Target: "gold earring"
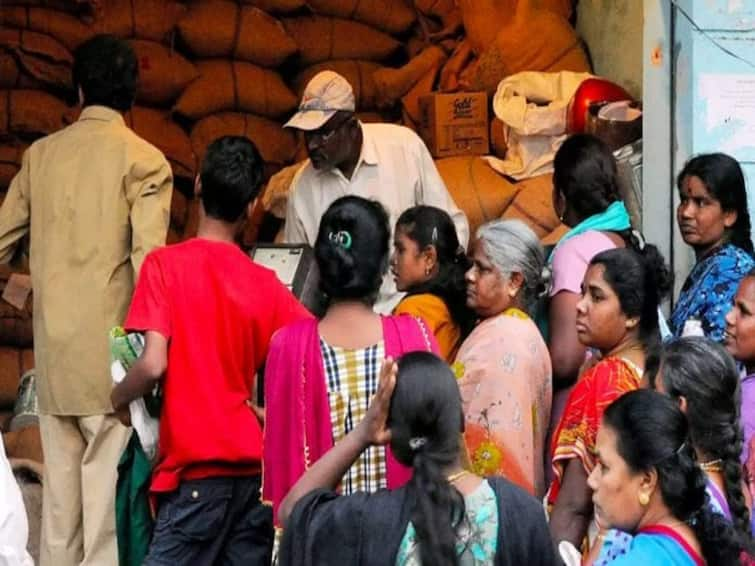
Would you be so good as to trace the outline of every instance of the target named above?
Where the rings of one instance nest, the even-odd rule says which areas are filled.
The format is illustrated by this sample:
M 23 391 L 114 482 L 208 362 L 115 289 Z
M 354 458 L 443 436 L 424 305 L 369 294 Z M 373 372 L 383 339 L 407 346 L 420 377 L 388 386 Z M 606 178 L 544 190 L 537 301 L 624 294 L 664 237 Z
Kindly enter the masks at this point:
M 650 496 L 646 493 L 641 491 L 638 495 L 638 499 L 641 506 L 645 507 L 649 504 Z

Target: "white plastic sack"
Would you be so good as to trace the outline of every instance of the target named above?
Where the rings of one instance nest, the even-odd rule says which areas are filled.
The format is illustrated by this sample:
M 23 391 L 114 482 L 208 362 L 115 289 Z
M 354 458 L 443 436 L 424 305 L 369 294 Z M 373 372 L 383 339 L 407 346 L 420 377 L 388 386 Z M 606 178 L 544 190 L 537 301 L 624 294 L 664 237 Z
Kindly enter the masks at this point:
M 569 103 L 580 84 L 593 75 L 587 73 L 578 73 L 567 71 L 555 73 L 545 73 L 528 71 L 511 75 L 500 82 L 493 100 L 494 113 L 503 123 L 507 147 L 506 160 L 490 156 L 483 157 L 490 166 L 500 173 L 519 180 L 551 172 L 553 160 L 556 152 L 566 137 L 567 113 Z
M 132 401 L 129 405 L 129 409 L 132 426 L 136 432 L 145 454 L 150 461 L 154 460 L 156 454 L 159 435 L 159 420 L 149 415 L 143 397 Z M 124 378 L 127 372 L 121 361 L 116 360 L 111 363 L 111 375 L 114 383 L 120 383 Z

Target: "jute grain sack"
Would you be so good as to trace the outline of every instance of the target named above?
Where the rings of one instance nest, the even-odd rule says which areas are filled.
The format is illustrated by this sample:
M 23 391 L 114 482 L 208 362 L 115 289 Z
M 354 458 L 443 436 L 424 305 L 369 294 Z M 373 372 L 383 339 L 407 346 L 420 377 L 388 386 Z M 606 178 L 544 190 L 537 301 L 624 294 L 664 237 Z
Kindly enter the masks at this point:
M 264 161 L 281 165 L 287 164 L 292 161 L 297 149 L 297 141 L 295 133 L 291 130 L 283 128 L 281 124 L 262 117 L 247 114 L 226 112 L 208 116 L 196 123 L 191 132 L 191 144 L 200 163 L 209 144 L 217 138 L 228 135 L 243 136 L 252 140 L 259 150 Z
M 156 42 L 144 40 L 131 40 L 130 43 L 136 54 L 139 66 L 139 87 L 137 91 L 137 101 L 141 103 L 156 105 L 168 104 L 174 101 L 191 81 L 197 78 L 199 74 L 195 66 L 177 52 Z
M 519 181 L 515 186 L 519 189 L 515 197 L 500 218 L 507 219 L 519 219 L 528 224 L 540 240 L 551 233 L 560 223 L 557 215 L 553 207 L 552 198 L 553 185 L 552 180 L 552 174 L 546 174 Z
M 461 23 L 461 15 L 455 0 L 414 0 L 414 4 L 416 8 L 421 14 L 441 20 L 443 28 L 449 28 L 453 26 L 457 23 Z
M 29 347 L 33 344 L 32 313 L 32 292 L 27 295 L 23 308 L 18 308 L 5 300 L 0 298 L 0 344 L 4 346 L 10 346 L 22 348 Z M 4 292 L 9 280 L 13 276 L 14 270 L 8 266 L 0 266 L 0 295 Z M 28 275 L 19 274 L 18 277 L 28 278 Z
M 358 21 L 390 33 L 400 33 L 406 31 L 414 22 L 416 18 L 415 11 L 403 0 L 308 0 L 308 5 L 318 14 L 338 17 Z
M 2 440 L 5 445 L 7 457 L 17 459 L 26 459 L 41 463 L 44 463 L 40 432 L 38 426 L 30 426 L 11 432 L 2 433 Z
M 297 46 L 279 20 L 257 8 L 250 6 L 242 6 L 229 0 L 201 0 L 191 4 L 185 17 L 179 22 L 178 27 L 181 36 L 193 53 L 201 57 L 228 57 L 245 60 L 262 66 L 271 67 L 277 66 L 297 51 Z
M 466 37 L 476 54 L 481 53 L 494 42 L 497 35 L 501 28 L 509 23 L 514 16 L 517 3 L 526 0 L 458 0 L 457 3 L 461 12 Z
M 266 211 L 281 219 L 285 219 L 288 197 L 291 185 L 296 174 L 307 161 L 301 161 L 282 169 L 270 178 L 261 199 L 262 205 Z
M 0 409 L 12 409 L 16 396 L 21 374 L 21 363 L 20 352 L 18 348 L 4 346 L 0 346 Z
M 174 187 L 172 192 L 170 216 L 170 226 L 177 229 L 183 229 L 186 223 L 188 212 L 188 199 L 182 192 Z
M 199 199 L 196 197 L 188 201 L 188 207 L 186 224 L 182 233 L 181 239 L 183 240 L 195 237 L 197 234 L 199 222 Z
M 429 69 L 421 79 L 410 89 L 408 93 L 401 98 L 402 111 L 404 120 L 406 126 L 418 131 L 421 120 L 421 114 L 419 101 L 421 97 L 425 96 L 433 92 L 436 79 L 441 67 L 435 67 Z
M 147 107 L 133 107 L 124 117 L 126 124 L 130 127 L 139 135 L 162 151 L 170 163 L 175 176 L 193 179 L 196 169 L 196 161 L 188 135 L 171 119 L 169 113 Z
M 20 168 L 22 157 L 27 145 L 16 141 L 12 141 L 4 144 L 0 144 L 0 189 L 5 191 Z
M 331 70 L 340 74 L 349 82 L 354 92 L 356 106 L 357 110 L 375 110 L 377 90 L 373 77 L 375 72 L 383 68 L 380 64 L 368 61 L 344 60 L 333 60 L 310 66 L 299 73 L 294 79 L 292 84 L 299 100 L 308 82 L 318 73 L 325 70 Z
M 384 108 L 391 106 L 397 101 L 404 96 L 433 69 L 439 69 L 448 57 L 443 50 L 436 46 L 430 46 L 413 58 L 405 65 L 398 69 L 384 68 L 373 73 L 373 77 L 378 93 L 377 103 L 379 107 Z
M 279 13 L 283 14 L 296 11 L 302 8 L 306 5 L 306 0 L 241 0 L 241 4 L 250 5 L 254 6 L 266 12 L 278 14 Z
M 474 90 L 483 90 L 491 94 L 495 91 L 500 81 L 506 77 L 521 71 L 556 72 L 564 70 L 579 72 L 590 72 L 589 63 L 575 31 L 565 19 L 554 12 L 542 9 L 520 9 L 513 20 L 501 28 L 495 40 L 480 56 L 476 64 L 467 77 L 468 87 Z
M 242 111 L 272 118 L 277 118 L 290 113 L 297 107 L 298 101 L 276 72 L 246 62 L 218 60 L 208 60 L 197 63 L 200 76 L 188 86 L 175 105 L 174 111 L 193 120 L 221 111 Z
M 48 9 L 28 6 L 16 6 L 0 5 L 0 22 L 7 26 L 31 30 L 52 36 L 62 43 L 66 48 L 72 51 L 81 43 L 93 35 L 93 30 L 71 14 Z
M 44 89 L 44 84 L 23 72 L 19 65 L 15 56 L 9 52 L 0 50 L 0 89 Z
M 16 134 L 21 136 L 36 137 L 54 132 L 65 126 L 68 110 L 65 104 L 53 95 L 37 90 L 0 90 L 0 135 Z
M 498 117 L 493 117 L 490 123 L 489 131 L 490 149 L 491 154 L 501 159 L 505 159 L 506 155 L 507 147 L 504 128 L 504 124 Z
M 318 16 L 306 16 L 294 18 L 286 18 L 282 20 L 285 27 L 298 45 L 300 62 L 304 66 L 336 59 L 357 59 L 379 61 L 388 57 L 400 46 L 399 42 L 387 34 L 361 23 L 343 19 Z
M 499 218 L 509 205 L 518 192 L 517 186 L 498 174 L 482 159 L 478 156 L 458 156 L 441 159 L 435 161 L 438 170 L 455 202 L 466 214 L 470 227 L 470 233 L 474 233 L 481 224 L 490 220 Z
M 72 72 L 73 58 L 70 52 L 58 41 L 51 36 L 27 30 L 4 28 L 0 30 L 0 49 L 14 55 L 20 66 L 27 74 L 42 82 L 61 89 L 72 89 Z
M 167 39 L 186 10 L 184 4 L 171 0 L 106 0 L 99 3 L 96 11 L 97 17 L 92 26 L 96 33 L 110 33 L 119 37 L 147 39 L 160 42 Z
M 76 13 L 86 13 L 90 11 L 92 2 L 88 0 L 4 0 L 3 4 L 7 5 L 30 6 L 49 8 L 55 10 Z

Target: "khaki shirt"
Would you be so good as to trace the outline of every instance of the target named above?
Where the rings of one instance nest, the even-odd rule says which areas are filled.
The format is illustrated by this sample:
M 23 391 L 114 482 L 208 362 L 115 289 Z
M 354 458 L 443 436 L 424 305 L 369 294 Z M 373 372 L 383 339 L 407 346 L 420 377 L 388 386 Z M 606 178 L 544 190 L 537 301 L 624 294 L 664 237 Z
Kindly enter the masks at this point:
M 155 247 L 164 244 L 168 226 L 172 186 L 171 169 L 162 153 L 127 128 L 119 112 L 101 106 L 85 107 L 77 122 L 34 143 L 24 154 L 21 169 L 13 180 L 0 212 L 0 262 L 9 262 L 20 238 L 30 231 L 30 266 L 34 298 L 33 313 L 35 358 L 40 411 L 46 414 L 69 415 L 93 415 L 111 412 L 110 393 L 112 388 L 108 339 L 109 328 L 123 323 L 132 294 L 136 274 L 146 254 Z
M 384 206 L 388 214 L 392 233 L 399 216 L 407 209 L 419 204 L 434 206 L 446 211 L 454 222 L 461 245 L 466 247 L 469 237 L 469 226 L 465 215 L 454 202 L 446 187 L 424 142 L 411 129 L 391 124 L 361 124 L 363 143 L 359 159 L 351 178 L 347 179 L 339 169 L 317 171 L 309 161 L 298 171 L 291 185 L 288 201 L 284 233 L 284 240 L 289 243 L 306 243 L 314 247 L 321 217 L 332 203 L 341 196 L 352 195 L 378 201 Z M 386 275 L 383 280 L 375 310 L 384 314 L 389 314 L 403 296 L 396 289 L 392 276 Z

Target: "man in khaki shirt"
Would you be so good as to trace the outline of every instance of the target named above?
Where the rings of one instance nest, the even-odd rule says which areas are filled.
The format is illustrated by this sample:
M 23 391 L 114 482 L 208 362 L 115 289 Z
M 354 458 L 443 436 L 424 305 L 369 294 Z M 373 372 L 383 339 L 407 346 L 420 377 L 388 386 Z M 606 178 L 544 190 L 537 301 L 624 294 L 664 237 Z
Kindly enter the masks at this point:
M 45 459 L 41 565 L 67 566 L 76 564 L 117 565 L 114 510 L 117 464 L 130 432 L 112 415 L 108 331 L 124 320 L 141 263 L 150 249 L 163 244 L 167 233 L 172 186 L 171 169 L 162 153 L 127 128 L 120 113 L 129 109 L 134 98 L 138 70 L 136 57 L 127 43 L 109 36 L 97 36 L 79 47 L 75 53 L 74 78 L 84 110 L 75 124 L 35 142 L 25 153 L 20 170 L 12 182 L 0 212 L 0 261 L 9 262 L 19 240 L 30 231 L 30 263 L 34 300 L 34 341 L 42 443 Z

